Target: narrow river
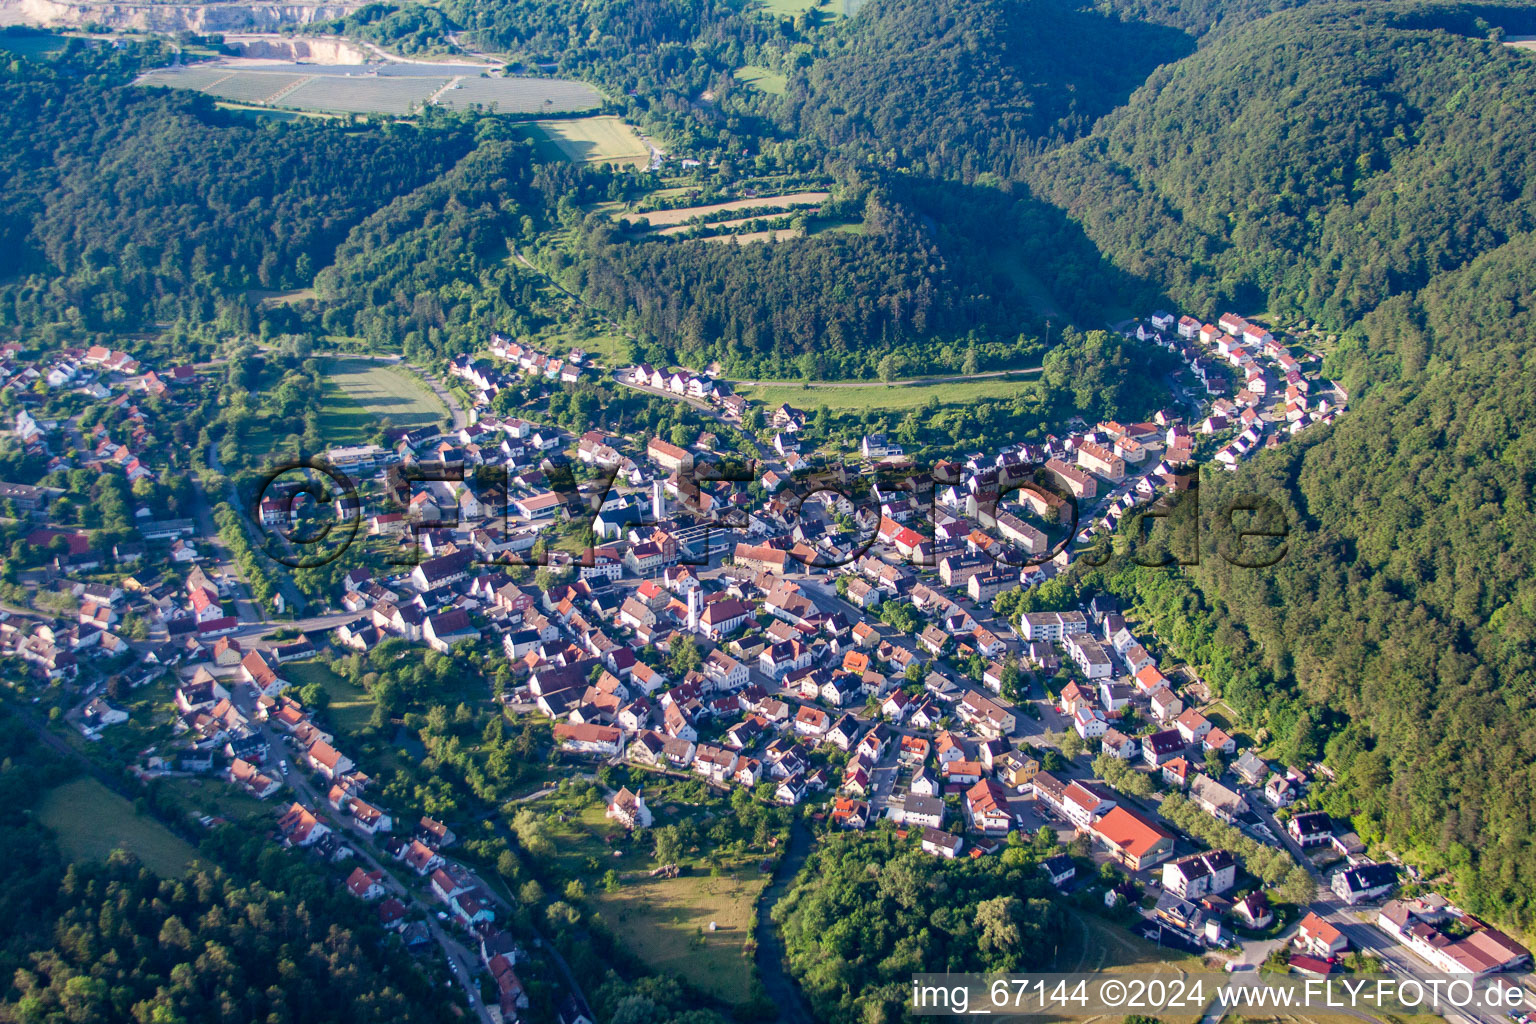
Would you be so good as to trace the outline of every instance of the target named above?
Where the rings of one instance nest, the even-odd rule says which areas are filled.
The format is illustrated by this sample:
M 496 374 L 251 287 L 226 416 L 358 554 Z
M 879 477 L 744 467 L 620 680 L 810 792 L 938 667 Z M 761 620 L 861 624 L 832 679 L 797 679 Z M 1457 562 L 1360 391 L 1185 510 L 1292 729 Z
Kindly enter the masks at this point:
M 765 889 L 758 906 L 756 962 L 768 997 L 777 1007 L 781 1024 L 814 1024 L 814 1018 L 795 981 L 790 977 L 785 962 L 784 944 L 771 918 L 771 910 L 787 892 L 802 868 L 811 849 L 812 835 L 804 824 L 796 822 L 791 829 L 789 848 L 778 866 L 772 881 Z

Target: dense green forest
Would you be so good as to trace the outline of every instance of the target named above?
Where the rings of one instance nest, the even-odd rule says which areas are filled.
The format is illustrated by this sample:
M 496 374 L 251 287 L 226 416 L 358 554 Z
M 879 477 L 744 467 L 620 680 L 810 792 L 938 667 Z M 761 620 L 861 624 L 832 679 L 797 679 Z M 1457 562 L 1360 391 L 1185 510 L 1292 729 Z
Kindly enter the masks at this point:
M 144 49 L 76 48 L 52 62 L 15 61 L 0 67 L 0 134 L 10 142 L 0 152 L 0 185 L 5 197 L 0 230 L 0 322 L 30 327 L 61 322 L 86 330 L 130 330 L 148 319 L 212 319 L 218 296 L 247 288 L 275 289 L 307 286 L 352 225 L 391 196 L 407 192 L 439 173 L 474 143 L 459 123 L 441 128 L 396 123 L 351 129 L 302 120 L 276 130 L 214 107 L 208 98 L 182 90 L 142 89 L 127 84 L 143 63 L 160 59 L 154 46 Z
M 996 856 L 946 861 L 921 851 L 914 838 L 900 841 L 888 827 L 865 835 L 838 834 L 828 837 L 813 851 L 796 884 L 774 910 L 774 918 L 783 930 L 789 965 L 818 1015 L 826 1021 L 887 1021 L 901 1018 L 911 1005 L 911 976 L 915 973 L 1016 972 L 1049 968 L 1067 931 L 1065 911 L 1049 898 L 1054 891 L 1038 868 L 1038 861 L 1060 850 L 1013 844 Z
M 1529 569 L 1536 561 L 1536 358 L 1536 238 L 1527 233 L 1367 320 L 1369 338 L 1419 369 L 1373 392 L 1325 435 L 1263 459 L 1235 480 L 1218 482 L 1203 499 L 1214 506 L 1237 489 L 1272 494 L 1287 502 L 1297 525 L 1287 559 L 1256 578 L 1215 558 L 1202 564 L 1195 576 L 1221 614 L 1251 638 L 1237 664 L 1295 684 L 1307 702 L 1337 713 L 1312 742 L 1326 740 L 1330 763 L 1344 774 L 1329 804 L 1430 867 L 1452 868 L 1473 909 L 1530 927 L 1536 922 L 1536 851 L 1530 842 L 1536 806 L 1531 747 L 1536 690 L 1536 588 Z M 1289 731 L 1310 733 L 1313 721 Z
M 32 732 L 7 709 L 0 708 L 0 825 L 9 854 L 0 877 L 0 909 L 8 925 L 0 945 L 0 1019 L 39 1024 L 85 1021 L 174 1024 L 219 1020 L 411 1021 L 449 1021 L 455 1016 L 397 943 L 387 943 L 371 909 L 297 856 L 279 851 L 266 838 L 224 828 L 203 845 L 206 859 L 184 879 L 161 879 L 124 854 L 115 854 L 107 864 L 68 863 L 30 812 L 47 789 L 68 777 L 72 770 L 43 749 Z
M 786 98 L 786 111 L 801 132 L 813 134 L 830 146 L 872 157 L 888 167 L 971 181 L 980 173 L 1014 179 L 1047 146 L 1083 134 L 1096 119 L 1124 101 L 1156 65 L 1186 55 L 1194 42 L 1182 32 L 1084 10 L 1069 0 L 871 0 L 841 45 L 796 77 Z
M 1326 5 L 1280 14 L 1225 36 L 1189 60 L 1159 69 L 1125 107 L 1104 120 L 1089 137 L 1029 165 L 1024 176 L 1040 196 L 1066 209 L 1103 253 L 1131 274 L 1161 282 L 1178 303 L 1205 318 L 1231 306 L 1305 317 L 1341 329 L 1392 295 L 1410 291 L 1536 224 L 1536 186 L 1528 172 L 1536 142 L 1528 129 L 1536 115 L 1536 61 L 1493 40 L 1460 33 L 1478 30 L 1490 37 L 1531 25 L 1529 7 L 1483 8 L 1477 18 L 1452 5 Z

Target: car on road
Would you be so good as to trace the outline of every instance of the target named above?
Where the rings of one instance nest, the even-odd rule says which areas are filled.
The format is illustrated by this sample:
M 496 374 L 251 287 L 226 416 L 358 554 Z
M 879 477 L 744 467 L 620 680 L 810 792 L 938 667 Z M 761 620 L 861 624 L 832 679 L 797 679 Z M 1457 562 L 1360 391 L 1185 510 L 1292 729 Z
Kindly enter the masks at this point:
M 289 774 L 289 767 L 286 761 L 280 762 L 280 767 L 281 773 L 285 776 Z

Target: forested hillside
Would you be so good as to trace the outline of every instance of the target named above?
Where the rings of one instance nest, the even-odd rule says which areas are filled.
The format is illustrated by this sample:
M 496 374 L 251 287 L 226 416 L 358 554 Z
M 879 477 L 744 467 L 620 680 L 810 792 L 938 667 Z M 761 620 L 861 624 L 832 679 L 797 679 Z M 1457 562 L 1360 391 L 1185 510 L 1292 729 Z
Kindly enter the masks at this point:
M 1129 103 L 1083 140 L 1031 164 L 1024 175 L 1040 196 L 1066 209 L 1103 253 L 1128 272 L 1161 282 L 1177 302 L 1204 317 L 1230 306 L 1304 316 L 1341 329 L 1392 295 L 1410 291 L 1536 224 L 1536 182 L 1528 172 L 1536 149 L 1536 60 L 1493 41 L 1457 33 L 1479 29 L 1475 12 L 1449 5 L 1396 6 L 1327 4 L 1281 14 L 1226 35 L 1192 59 L 1158 70 Z M 1530 24 L 1529 7 L 1481 8 L 1483 33 Z
M 507 265 L 513 248 L 529 242 L 556 221 L 555 211 L 597 196 L 608 176 L 566 163 L 536 162 L 529 142 L 489 138 L 441 177 L 383 207 L 354 228 L 335 252 L 335 263 L 317 275 L 316 286 L 325 310 L 322 321 L 327 328 L 385 346 L 400 345 L 417 358 L 469 351 L 495 329 L 521 333 L 528 331 L 533 281 Z
M 1299 763 L 1324 753 L 1340 777 L 1323 800 L 1328 811 L 1351 816 L 1363 838 L 1386 841 L 1429 870 L 1451 869 L 1470 909 L 1529 929 L 1536 921 L 1536 850 L 1530 841 L 1536 814 L 1536 716 L 1536 514 L 1536 236 L 1525 234 L 1366 319 L 1371 346 L 1401 353 L 1410 370 L 1399 375 L 1389 359 L 1372 365 L 1386 379 L 1333 427 L 1258 459 L 1239 474 L 1207 473 L 1200 505 L 1207 515 L 1238 493 L 1273 497 L 1287 507 L 1291 528 L 1286 557 L 1272 569 L 1255 572 L 1209 556 L 1188 576 L 1131 568 L 1098 580 L 1139 598 L 1165 635 L 1201 664 L 1226 698 L 1270 734 L 1286 758 Z
M 900 1019 L 910 1008 L 913 973 L 1015 972 L 1048 968 L 1066 932 L 1066 912 L 1049 898 L 1054 891 L 1039 870 L 1038 861 L 1058 851 L 1053 841 L 1047 846 L 1013 845 L 992 858 L 943 861 L 884 830 L 867 835 L 833 835 L 813 852 L 796 885 L 773 912 L 783 930 L 789 964 L 818 1015 L 825 1021 L 886 1021 Z
M 134 329 L 147 318 L 211 317 L 216 296 L 236 289 L 304 287 L 325 264 L 350 227 L 382 203 L 431 179 L 474 143 L 462 126 L 433 127 L 401 124 L 345 129 L 322 122 L 299 121 L 275 131 L 215 107 L 207 98 L 178 90 L 147 90 L 127 84 L 143 62 L 158 59 L 154 46 L 121 52 L 99 47 L 48 63 L 18 61 L 0 67 L 0 133 L 10 144 L 0 148 L 0 188 L 7 198 L 0 219 L 0 299 L 7 319 L 30 328 L 63 320 L 91 330 Z
M 941 245 L 919 221 L 914 210 L 884 194 L 873 194 L 862 204 L 863 234 L 834 233 L 780 244 L 741 246 L 701 241 L 679 243 L 626 241 L 604 224 L 592 224 L 576 246 L 576 261 L 565 280 L 589 301 L 618 315 L 630 314 L 643 331 L 662 340 L 688 362 L 721 358 L 744 376 L 872 377 L 882 353 L 901 349 L 914 369 L 922 369 L 933 349 L 946 340 L 1015 341 L 1026 311 L 1021 295 L 1005 281 L 979 269 L 960 250 Z
M 870 0 L 840 47 L 792 81 L 786 107 L 802 132 L 814 134 L 827 145 L 876 159 L 885 166 L 970 181 L 981 172 L 1003 177 L 1021 176 L 1025 165 L 1051 143 L 1076 137 L 1128 96 L 1157 64 L 1186 55 L 1194 43 L 1185 33 L 1084 10 L 1070 0 Z
M 210 860 L 183 879 L 161 879 L 120 853 L 107 864 L 68 864 L 31 812 L 42 794 L 70 773 L 9 710 L 0 709 L 0 824 L 8 852 L 0 877 L 0 909 L 7 924 L 0 942 L 0 970 L 8 983 L 0 998 L 0 1020 L 47 1024 L 79 1021 L 172 1024 L 212 1021 L 440 1022 L 455 1017 L 398 943 L 387 943 L 372 910 L 295 856 L 275 850 L 265 838 L 228 828 L 204 845 Z

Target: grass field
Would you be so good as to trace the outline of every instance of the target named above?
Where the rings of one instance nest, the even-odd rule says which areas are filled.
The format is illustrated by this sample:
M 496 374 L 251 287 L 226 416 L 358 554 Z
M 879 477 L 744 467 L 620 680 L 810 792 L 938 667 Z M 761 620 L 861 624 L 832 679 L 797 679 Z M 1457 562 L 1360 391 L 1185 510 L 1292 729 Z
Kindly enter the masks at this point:
M 842 0 L 761 0 L 761 9 L 774 14 L 786 17 L 792 17 L 815 9 L 830 16 L 845 13 L 846 5 Z
M 595 859 L 604 871 L 611 867 L 623 881 L 619 889 L 611 894 L 588 882 L 589 899 L 598 909 L 605 923 L 626 946 L 653 968 L 674 973 L 722 1000 L 739 1004 L 749 998 L 752 981 L 752 961 L 742 955 L 744 942 L 751 936 L 756 900 L 768 879 L 758 871 L 755 856 L 723 864 L 721 877 L 710 877 L 708 869 L 695 864 L 687 875 L 674 879 L 653 879 L 646 876 L 655 865 L 648 840 L 633 845 L 624 840 L 625 830 L 605 817 L 605 804 L 599 803 L 584 807 L 567 821 L 547 825 L 561 863 L 578 864 Z M 658 827 L 688 818 L 707 828 L 705 807 L 671 801 L 663 791 L 648 785 L 645 790 Z M 707 928 L 712 921 L 718 928 L 712 933 Z
M 183 812 L 190 824 L 205 815 L 220 816 L 237 825 L 266 827 L 270 825 L 274 807 L 280 803 L 282 797 L 273 797 L 266 801 L 258 800 L 227 781 L 216 778 L 168 778 L 161 779 L 162 792 Z
M 607 926 L 652 968 L 677 974 L 699 988 L 727 1002 L 740 1003 L 750 996 L 751 960 L 743 956 L 743 945 L 751 935 L 756 900 L 767 880 L 751 868 L 732 878 L 694 874 L 674 879 L 642 879 L 625 883 L 616 893 L 601 893 L 593 897 Z M 708 930 L 711 921 L 718 927 L 713 933 Z
M 19 33 L 0 33 L 0 50 L 5 50 L 17 55 L 33 59 L 63 50 L 70 37 L 48 33 Z
M 314 111 L 297 111 L 224 101 L 217 101 L 215 105 L 219 108 L 259 121 L 271 121 L 281 123 L 295 122 L 301 120 L 336 120 L 346 115 Z
M 325 689 L 330 698 L 328 713 L 335 726 L 343 732 L 356 734 L 368 725 L 375 704 L 363 689 L 343 678 L 318 661 L 291 663 L 283 669 L 297 687 L 317 682 Z
M 630 126 L 614 115 L 595 117 L 532 122 L 524 127 L 545 159 L 561 158 L 576 162 L 603 162 L 644 168 L 649 165 L 650 151 Z
M 420 383 L 406 370 L 373 360 L 341 358 L 327 363 L 325 400 L 321 413 L 320 429 L 326 439 L 335 443 L 350 443 L 371 434 L 385 417 L 396 427 L 415 427 L 441 423 L 448 415 L 448 411 L 426 386 Z
M 151 870 L 165 877 L 175 877 L 184 873 L 195 855 L 194 849 L 151 818 L 137 815 L 130 803 L 91 778 L 81 778 L 57 787 L 46 795 L 38 814 L 39 821 L 56 833 L 62 849 L 73 859 L 104 861 L 114 849 L 122 848 L 134 854 Z
M 781 385 L 738 385 L 736 391 L 771 408 L 786 402 L 801 408 L 813 408 L 824 404 L 830 411 L 880 409 L 900 412 L 922 407 L 931 399 L 937 399 L 940 405 L 960 405 L 983 399 L 1012 397 L 1026 385 L 1027 377 L 1011 376 L 977 380 L 858 388 Z
M 1067 973 L 1148 974 L 1173 974 L 1182 972 L 1207 970 L 1201 958 L 1173 949 L 1158 946 L 1127 929 L 1086 913 L 1073 913 L 1070 926 L 1059 950 L 1054 970 Z M 1167 1024 L 1197 1024 L 1200 1015 L 1159 1014 L 1159 1018 Z
M 782 95 L 785 91 L 787 83 L 786 77 L 765 67 L 754 65 L 748 65 L 736 70 L 735 77 L 739 80 L 772 95 Z

